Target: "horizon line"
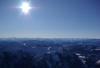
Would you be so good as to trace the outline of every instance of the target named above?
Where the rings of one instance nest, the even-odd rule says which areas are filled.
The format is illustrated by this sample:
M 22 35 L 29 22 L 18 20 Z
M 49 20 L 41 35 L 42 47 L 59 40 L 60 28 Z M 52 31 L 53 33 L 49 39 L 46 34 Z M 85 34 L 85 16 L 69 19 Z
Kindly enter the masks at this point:
M 89 38 L 81 37 L 73 37 L 75 38 L 69 37 L 0 37 L 0 39 L 100 39 L 100 38 L 93 38 L 91 37 L 92 38 L 88 37 Z

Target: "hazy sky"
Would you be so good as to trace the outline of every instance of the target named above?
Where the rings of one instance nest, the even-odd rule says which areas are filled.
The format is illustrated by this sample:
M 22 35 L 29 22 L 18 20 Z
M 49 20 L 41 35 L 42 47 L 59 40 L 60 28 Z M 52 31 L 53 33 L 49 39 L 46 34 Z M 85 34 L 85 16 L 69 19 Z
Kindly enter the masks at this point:
M 16 7 L 20 6 L 23 0 L 0 0 L 0 37 L 60 37 L 77 38 L 100 38 L 100 0 L 29 0 L 32 6 L 37 8 L 31 10 L 29 14 L 25 15 L 26 14 L 23 14 L 21 10 L 17 8 Z

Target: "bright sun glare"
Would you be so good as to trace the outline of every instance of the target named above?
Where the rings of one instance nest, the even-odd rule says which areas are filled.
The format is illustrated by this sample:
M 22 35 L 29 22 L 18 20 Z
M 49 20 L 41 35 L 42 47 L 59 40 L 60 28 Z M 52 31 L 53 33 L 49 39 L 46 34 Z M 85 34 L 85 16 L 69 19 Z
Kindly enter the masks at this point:
M 29 13 L 29 12 L 31 8 L 30 4 L 29 3 L 25 1 L 25 3 L 24 1 L 20 7 L 23 13 L 25 14 Z

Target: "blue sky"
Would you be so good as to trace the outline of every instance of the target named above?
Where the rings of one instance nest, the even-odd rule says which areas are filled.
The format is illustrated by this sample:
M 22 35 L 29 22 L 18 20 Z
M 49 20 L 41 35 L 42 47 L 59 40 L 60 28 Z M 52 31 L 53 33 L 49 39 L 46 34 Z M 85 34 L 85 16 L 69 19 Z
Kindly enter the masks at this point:
M 1 0 L 0 5 L 0 37 L 58 37 L 75 38 L 100 38 L 100 1 L 98 0 L 29 0 L 31 5 L 32 6 L 36 7 L 36 9 L 32 9 L 28 15 L 24 15 L 20 9 L 16 8 L 14 8 L 20 6 L 23 0 Z

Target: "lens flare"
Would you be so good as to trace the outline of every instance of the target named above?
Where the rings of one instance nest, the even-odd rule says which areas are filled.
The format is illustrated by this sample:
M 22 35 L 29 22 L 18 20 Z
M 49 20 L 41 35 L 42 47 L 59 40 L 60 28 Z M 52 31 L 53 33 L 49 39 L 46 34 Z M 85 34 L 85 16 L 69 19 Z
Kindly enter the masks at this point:
M 24 14 L 28 14 L 31 8 L 30 4 L 29 3 L 25 1 L 25 3 L 24 1 L 20 7 L 22 11 Z

